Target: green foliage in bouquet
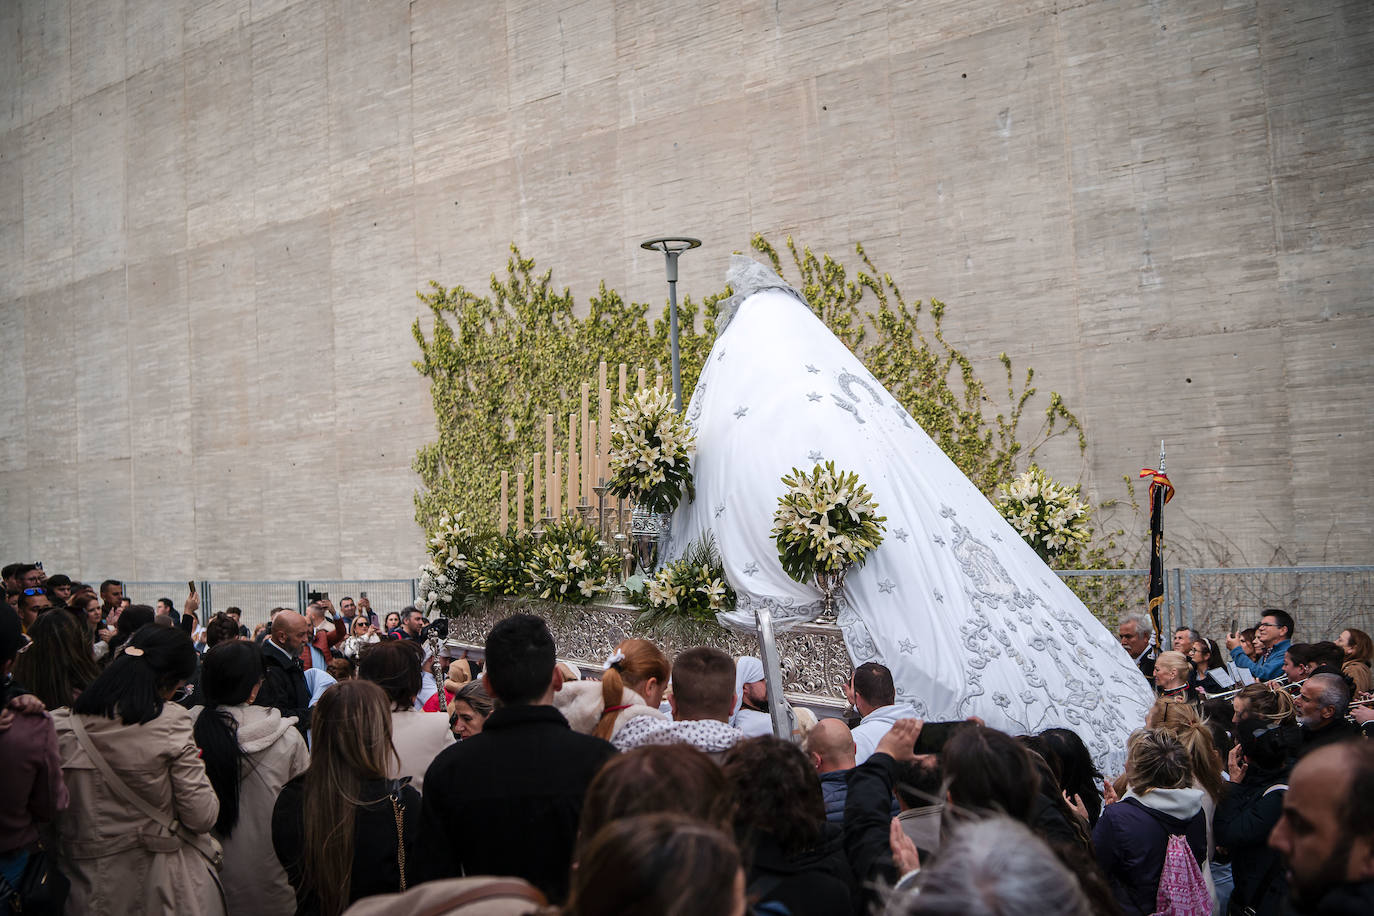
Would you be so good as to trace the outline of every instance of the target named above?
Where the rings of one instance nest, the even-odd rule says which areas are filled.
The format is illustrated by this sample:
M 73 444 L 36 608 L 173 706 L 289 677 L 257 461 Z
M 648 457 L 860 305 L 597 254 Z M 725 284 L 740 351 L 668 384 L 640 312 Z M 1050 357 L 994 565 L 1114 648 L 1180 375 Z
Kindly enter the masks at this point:
M 737 596 L 728 582 L 713 536 L 709 533 L 691 543 L 679 559 L 662 567 L 653 575 L 644 580 L 643 588 L 631 593 L 631 600 L 645 610 L 636 623 L 655 628 L 672 617 L 714 623 L 718 612 L 734 610 Z
M 675 510 L 685 489 L 690 502 L 696 495 L 690 466 L 695 438 L 682 415 L 673 409 L 672 391 L 645 389 L 618 410 L 611 434 L 609 493 L 639 503 L 654 513 L 669 513 Z
M 781 480 L 788 489 L 779 499 L 771 534 L 777 543 L 782 567 L 794 581 L 806 583 L 813 579 L 817 571 L 834 572 L 847 565 L 862 567 L 869 551 L 882 543 L 886 518 L 877 514 L 877 504 L 854 472 L 836 471 L 833 461 L 815 465 L 809 473 L 795 468 Z
M 475 595 L 470 574 L 469 561 L 477 539 L 472 529 L 464 524 L 462 512 L 452 516 L 444 512 L 437 520 L 427 544 L 430 560 L 421 568 L 416 606 L 425 616 L 454 616 L 461 613 L 472 605 Z
M 525 592 L 528 587 L 525 566 L 536 543 L 531 533 L 511 530 L 504 534 L 492 534 L 478 542 L 469 561 L 469 569 L 474 590 L 483 597 L 491 599 L 517 596 Z
M 1091 541 L 1092 535 L 1089 506 L 1078 499 L 1080 488 L 1060 485 L 1035 464 L 1014 480 L 999 487 L 996 508 L 1043 560 L 1076 560 Z
M 610 574 L 616 569 L 618 560 L 606 552 L 599 542 L 597 532 L 575 516 L 568 516 L 545 528 L 543 536 L 528 552 L 524 565 L 525 578 L 532 596 L 556 603 L 585 604 L 605 592 Z

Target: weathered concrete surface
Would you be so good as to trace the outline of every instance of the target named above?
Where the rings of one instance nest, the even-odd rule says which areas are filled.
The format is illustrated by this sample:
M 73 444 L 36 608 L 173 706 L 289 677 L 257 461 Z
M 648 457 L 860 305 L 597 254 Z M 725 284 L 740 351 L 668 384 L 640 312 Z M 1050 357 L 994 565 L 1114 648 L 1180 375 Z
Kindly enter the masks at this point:
M 1080 413 L 1093 445 L 1085 463 L 1072 448 L 1050 448 L 1051 472 L 1084 479 L 1097 499 L 1122 495 L 1121 477 L 1152 461 L 1163 437 L 1180 495 L 1169 509 L 1177 562 L 1369 562 L 1374 556 L 1371 385 L 1374 381 L 1374 7 L 1363 0 L 1321 3 L 942 0 L 756 3 L 415 1 L 8 0 L 0 5 L 0 557 L 44 560 L 50 568 L 139 578 L 410 575 L 420 558 L 408 459 L 434 426 L 425 385 L 411 368 L 414 292 L 431 280 L 481 286 L 514 240 L 583 296 L 602 278 L 636 299 L 663 297 L 661 261 L 634 243 L 663 232 L 699 235 L 707 245 L 682 261 L 683 292 L 708 293 L 754 230 L 842 255 L 860 239 L 909 294 L 946 300 L 950 336 L 986 366 L 1004 349 Z

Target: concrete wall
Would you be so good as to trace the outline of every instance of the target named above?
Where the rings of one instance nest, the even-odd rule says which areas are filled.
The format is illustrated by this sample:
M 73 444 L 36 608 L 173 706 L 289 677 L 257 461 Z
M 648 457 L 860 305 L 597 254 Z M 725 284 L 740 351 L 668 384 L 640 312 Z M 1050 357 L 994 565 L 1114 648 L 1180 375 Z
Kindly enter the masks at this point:
M 1366 2 L 1006 0 L 682 2 L 126 0 L 2 0 L 0 21 L 0 557 L 44 560 L 49 569 L 135 578 L 410 575 L 421 559 L 409 460 L 434 423 L 408 327 L 428 280 L 481 286 L 513 240 L 584 297 L 601 278 L 636 299 L 664 297 L 661 259 L 636 248 L 647 235 L 685 232 L 707 243 L 683 259 L 683 290 L 699 295 L 718 287 L 728 255 L 758 231 L 843 255 L 858 240 L 909 294 L 948 302 L 950 336 L 987 366 L 1004 349 L 1079 412 L 1093 445 L 1085 462 L 1071 449 L 1051 448 L 1051 471 L 1084 479 L 1097 499 L 1122 495 L 1121 476 L 1152 462 L 1163 437 L 1180 494 L 1169 510 L 1177 562 L 1369 562 L 1374 555 L 1371 383 L 1374 379 L 1374 162 L 1374 7 Z

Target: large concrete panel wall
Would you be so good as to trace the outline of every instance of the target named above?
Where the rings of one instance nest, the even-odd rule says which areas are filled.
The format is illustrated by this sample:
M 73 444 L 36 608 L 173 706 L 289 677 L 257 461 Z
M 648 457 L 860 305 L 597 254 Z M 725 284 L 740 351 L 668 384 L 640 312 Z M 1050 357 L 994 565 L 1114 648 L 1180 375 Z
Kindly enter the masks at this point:
M 44 559 L 50 569 L 136 578 L 410 575 L 421 557 L 408 460 L 434 428 L 426 387 L 410 366 L 416 291 L 432 280 L 481 286 L 514 241 L 584 296 L 602 279 L 636 299 L 663 298 L 662 263 L 635 243 L 662 232 L 699 235 L 707 245 L 683 260 L 683 290 L 700 296 L 718 287 L 727 258 L 757 231 L 842 255 L 858 240 L 909 294 L 946 300 L 950 336 L 986 367 L 1004 350 L 1077 409 L 1092 442 L 1088 456 L 1052 445 L 1047 462 L 1057 476 L 1083 479 L 1096 499 L 1122 496 L 1121 476 L 1151 462 L 1162 438 L 1180 491 L 1170 518 L 1179 562 L 1369 562 L 1374 555 L 1371 388 L 1374 375 L 1374 7 L 1363 0 L 1287 4 L 1266 0 L 923 0 L 781 0 L 775 3 L 287 0 L 4 0 L 0 19 L 0 557 Z

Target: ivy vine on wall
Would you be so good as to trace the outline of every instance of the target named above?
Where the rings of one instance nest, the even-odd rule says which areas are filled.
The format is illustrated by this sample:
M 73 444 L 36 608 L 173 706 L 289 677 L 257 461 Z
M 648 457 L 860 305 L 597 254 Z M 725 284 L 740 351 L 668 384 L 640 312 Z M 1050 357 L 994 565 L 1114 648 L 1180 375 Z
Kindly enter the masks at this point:
M 541 272 L 513 244 L 504 277 L 493 276 L 485 293 L 433 283 L 429 292 L 419 294 L 434 319 L 428 336 L 417 318 L 412 329 L 422 357 L 413 364 L 430 382 L 439 438 L 417 452 L 413 465 L 423 484 L 415 496 L 417 522 L 428 532 L 443 513 L 463 512 L 472 524 L 494 526 L 501 469 L 530 472 L 531 455 L 542 448 L 544 415 L 564 417 L 580 407 L 580 383 L 594 378 L 600 360 L 668 372 L 667 307 L 628 302 L 602 283 L 585 317 L 576 315 L 572 293 L 554 286 L 551 269 Z M 984 494 L 991 496 L 997 485 L 1012 478 L 1051 437 L 1075 434 L 1080 451 L 1087 449 L 1082 427 L 1057 393 L 1051 392 L 1040 403 L 1031 368 L 1018 383 L 1011 357 L 1001 354 L 1006 396 L 980 379 L 970 359 L 947 340 L 942 329 L 945 303 L 908 301 L 890 275 L 880 272 L 860 245 L 854 246 L 861 265 L 852 276 L 841 262 L 786 240 L 793 270 L 785 272 L 780 252 L 762 236 L 754 236 L 750 247 L 803 292 L 825 324 L 850 348 Z M 727 288 L 697 303 L 686 297 L 680 304 L 682 389 L 690 393 L 714 340 L 719 303 L 731 292 Z M 1039 427 L 1023 442 L 1022 424 L 1038 410 Z

